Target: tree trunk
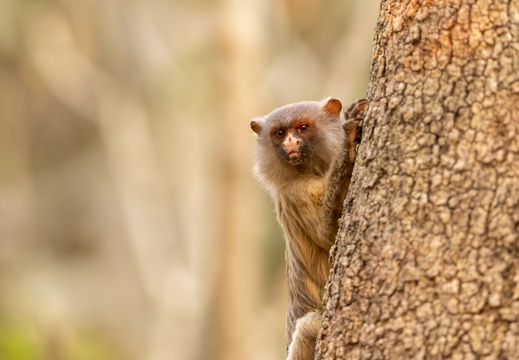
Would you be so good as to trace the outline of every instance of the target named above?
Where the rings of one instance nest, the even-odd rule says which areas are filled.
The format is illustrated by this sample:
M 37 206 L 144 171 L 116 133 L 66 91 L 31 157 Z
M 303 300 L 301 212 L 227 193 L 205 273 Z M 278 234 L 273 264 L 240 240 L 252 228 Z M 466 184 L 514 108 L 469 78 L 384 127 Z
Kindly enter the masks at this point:
M 325 313 L 317 350 L 318 359 L 519 358 L 519 3 L 515 0 L 440 0 L 434 1 L 388 0 L 382 2 L 375 38 L 369 91 L 370 109 L 364 122 L 363 137 L 336 245 L 331 254 L 332 272 L 325 296 Z

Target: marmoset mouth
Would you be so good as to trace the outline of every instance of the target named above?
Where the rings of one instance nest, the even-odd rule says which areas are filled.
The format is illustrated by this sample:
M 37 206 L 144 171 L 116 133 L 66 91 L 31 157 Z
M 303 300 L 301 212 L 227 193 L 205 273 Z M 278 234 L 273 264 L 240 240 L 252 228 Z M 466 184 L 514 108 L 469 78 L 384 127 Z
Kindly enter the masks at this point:
M 304 161 L 304 157 L 300 152 L 294 151 L 287 154 L 286 153 L 285 159 L 287 163 L 294 165 L 299 165 L 303 163 Z

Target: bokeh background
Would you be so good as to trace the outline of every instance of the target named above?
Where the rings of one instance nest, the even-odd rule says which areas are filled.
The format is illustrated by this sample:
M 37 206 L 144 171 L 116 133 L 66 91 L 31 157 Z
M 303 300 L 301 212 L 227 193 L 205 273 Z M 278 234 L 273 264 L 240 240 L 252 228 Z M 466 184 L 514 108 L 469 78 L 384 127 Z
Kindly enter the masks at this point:
M 331 94 L 347 103 L 366 94 L 373 36 L 379 1 L 375 0 L 0 0 L 0 360 L 58 360 L 283 359 L 285 310 L 284 243 L 269 199 L 251 176 L 254 136 L 248 125 L 251 118 L 288 102 L 323 98 Z

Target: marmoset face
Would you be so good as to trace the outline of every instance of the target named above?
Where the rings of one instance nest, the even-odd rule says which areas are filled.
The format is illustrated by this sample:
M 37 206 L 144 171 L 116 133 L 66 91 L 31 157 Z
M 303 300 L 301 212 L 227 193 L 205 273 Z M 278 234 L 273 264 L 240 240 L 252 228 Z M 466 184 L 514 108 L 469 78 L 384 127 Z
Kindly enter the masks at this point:
M 329 98 L 320 102 L 314 101 L 307 101 L 286 105 L 276 109 L 266 116 L 253 119 L 250 123 L 251 128 L 257 135 L 257 147 L 254 171 L 260 180 L 266 184 L 280 184 L 303 175 L 309 175 L 322 176 L 328 169 L 333 159 L 337 154 L 342 146 L 344 139 L 344 131 L 342 127 L 341 114 L 342 105 L 338 99 Z
M 313 122 L 307 119 L 301 119 L 292 122 L 286 126 L 279 126 L 273 127 L 270 131 L 270 138 L 273 145 L 280 160 L 291 165 L 301 165 L 311 156 L 312 150 L 312 138 L 315 138 L 315 130 Z
M 287 166 L 294 166 L 303 165 L 310 160 L 315 152 L 321 145 L 324 139 L 321 139 L 325 132 L 323 130 L 319 131 L 319 127 L 325 126 L 326 121 L 322 119 L 326 114 L 323 113 L 322 104 L 315 102 L 301 102 L 303 103 L 290 104 L 277 109 L 262 119 L 254 120 L 251 123 L 251 128 L 259 135 L 270 144 L 270 151 L 273 151 L 279 161 Z

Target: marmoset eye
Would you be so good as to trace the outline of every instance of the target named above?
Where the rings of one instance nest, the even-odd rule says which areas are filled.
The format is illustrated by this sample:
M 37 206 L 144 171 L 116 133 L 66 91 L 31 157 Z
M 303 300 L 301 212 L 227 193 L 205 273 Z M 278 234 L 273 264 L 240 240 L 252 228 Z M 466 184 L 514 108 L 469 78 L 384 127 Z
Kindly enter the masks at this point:
M 309 125 L 307 124 L 303 124 L 298 127 L 298 131 L 302 133 L 306 133 L 309 129 Z

